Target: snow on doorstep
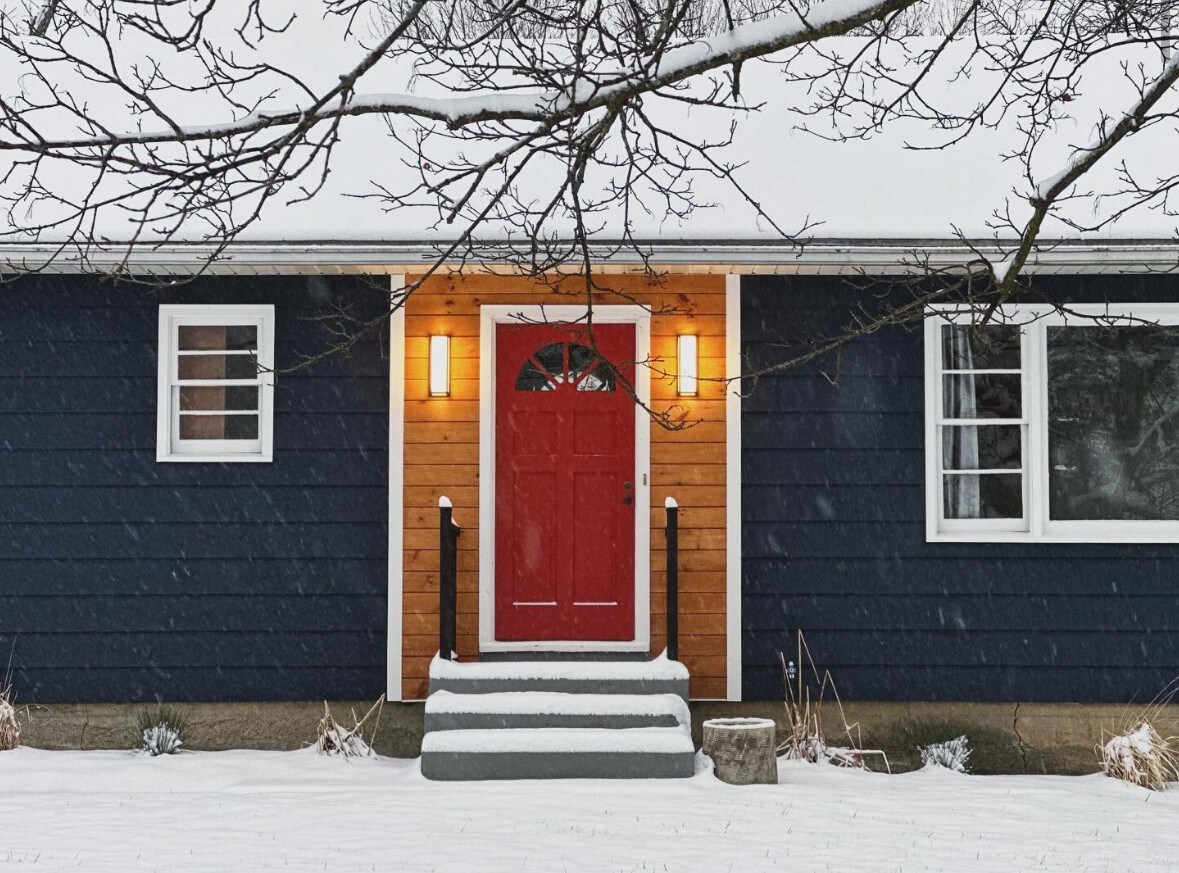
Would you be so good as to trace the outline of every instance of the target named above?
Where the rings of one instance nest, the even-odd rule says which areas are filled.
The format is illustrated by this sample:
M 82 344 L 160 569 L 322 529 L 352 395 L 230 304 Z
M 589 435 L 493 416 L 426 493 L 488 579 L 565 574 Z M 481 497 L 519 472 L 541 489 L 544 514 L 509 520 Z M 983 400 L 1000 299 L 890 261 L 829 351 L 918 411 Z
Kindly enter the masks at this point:
M 889 776 L 800 763 L 781 764 L 779 786 L 727 786 L 705 771 L 687 779 L 596 782 L 591 780 L 473 783 L 431 782 L 422 778 L 415 762 L 380 758 L 347 761 L 306 752 L 201 752 L 151 758 L 129 752 L 50 752 L 20 749 L 0 754 L 3 816 L 0 820 L 0 872 L 78 870 L 87 873 L 217 873 L 274 870 L 290 873 L 423 873 L 640 873 L 810 873 L 814 871 L 903 871 L 907 873 L 1080 873 L 1085 870 L 1151 873 L 1174 870 L 1179 853 L 1179 789 L 1157 794 L 1104 777 L 964 776 L 941 771 Z
M 450 713 L 606 715 L 673 715 L 680 724 L 689 724 L 690 712 L 687 705 L 678 694 L 608 695 L 550 692 L 507 692 L 480 694 L 458 694 L 442 690 L 431 694 L 425 703 L 426 713 Z
M 438 679 L 530 679 L 545 680 L 562 679 L 635 681 L 648 680 L 686 680 L 690 677 L 687 668 L 680 662 L 671 660 L 662 655 L 649 661 L 487 661 L 466 663 L 444 660 L 435 656 L 430 665 L 430 677 Z
M 647 727 L 619 729 L 529 728 L 525 729 L 450 730 L 429 732 L 423 740 L 422 753 L 452 752 L 493 753 L 537 753 L 692 754 L 695 750 L 690 733 L 683 727 Z

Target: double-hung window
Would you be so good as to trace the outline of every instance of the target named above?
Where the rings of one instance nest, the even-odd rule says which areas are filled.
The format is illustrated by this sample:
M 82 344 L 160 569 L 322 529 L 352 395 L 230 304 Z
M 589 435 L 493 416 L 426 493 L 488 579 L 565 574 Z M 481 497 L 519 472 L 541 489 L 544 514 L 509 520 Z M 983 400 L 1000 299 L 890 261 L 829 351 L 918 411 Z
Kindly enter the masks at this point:
M 1157 304 L 1126 306 L 1069 306 L 1066 312 L 1044 305 L 1003 305 L 984 326 L 976 324 L 978 312 L 949 307 L 931 310 L 925 322 L 926 392 L 926 490 L 927 538 L 931 541 L 1124 541 L 1179 542 L 1179 306 Z
M 272 460 L 274 307 L 267 305 L 162 305 L 159 309 L 159 347 L 157 433 L 157 461 L 268 461 Z

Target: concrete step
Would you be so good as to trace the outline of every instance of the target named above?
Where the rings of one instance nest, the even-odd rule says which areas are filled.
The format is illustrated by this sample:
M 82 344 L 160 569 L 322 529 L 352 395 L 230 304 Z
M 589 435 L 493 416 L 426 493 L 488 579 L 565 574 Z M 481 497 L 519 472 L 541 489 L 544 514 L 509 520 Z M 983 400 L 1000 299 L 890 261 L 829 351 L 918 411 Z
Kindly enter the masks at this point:
M 690 713 L 684 700 L 677 694 L 590 694 L 547 692 L 498 692 L 478 694 L 459 694 L 441 690 L 430 695 L 425 704 L 425 731 L 456 730 L 549 728 L 618 729 L 649 727 L 674 727 L 690 725 Z
M 695 754 L 690 732 L 686 727 L 648 727 L 620 729 L 533 728 L 529 729 L 445 730 L 428 732 L 423 741 L 421 764 L 424 777 L 438 781 L 579 778 L 678 778 L 694 775 Z
M 570 694 L 617 694 L 628 695 L 675 694 L 687 701 L 689 673 L 682 663 L 661 657 L 646 661 L 508 661 L 464 663 L 448 661 L 435 657 L 430 666 L 430 692 L 446 691 L 458 694 L 477 694 L 527 692 L 550 692 Z

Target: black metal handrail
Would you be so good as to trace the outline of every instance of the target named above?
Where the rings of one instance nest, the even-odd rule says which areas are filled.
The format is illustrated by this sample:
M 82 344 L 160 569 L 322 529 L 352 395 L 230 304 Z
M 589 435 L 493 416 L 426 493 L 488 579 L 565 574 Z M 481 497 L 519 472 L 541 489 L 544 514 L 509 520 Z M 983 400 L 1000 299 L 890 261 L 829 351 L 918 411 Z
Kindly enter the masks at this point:
M 453 661 L 457 647 L 457 541 L 461 533 L 461 527 L 454 521 L 452 502 L 444 496 L 439 499 L 440 520 L 439 575 L 439 657 Z
M 678 602 L 678 504 L 674 498 L 668 496 L 665 501 L 666 519 L 665 537 L 666 541 L 666 634 L 667 640 L 666 649 L 667 657 L 672 660 L 678 660 L 678 621 L 679 617 Z

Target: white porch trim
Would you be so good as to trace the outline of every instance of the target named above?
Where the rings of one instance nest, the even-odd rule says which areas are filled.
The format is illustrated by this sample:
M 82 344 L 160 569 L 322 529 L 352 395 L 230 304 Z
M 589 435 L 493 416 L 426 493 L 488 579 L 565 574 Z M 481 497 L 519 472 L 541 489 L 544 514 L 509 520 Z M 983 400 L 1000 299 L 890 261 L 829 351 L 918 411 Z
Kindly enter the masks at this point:
M 741 381 L 731 381 L 726 384 L 726 664 L 726 698 L 731 701 L 742 700 L 742 478 Z M 741 372 L 741 276 L 729 274 L 726 278 L 726 379 L 739 379 Z
M 404 469 L 405 319 L 404 308 L 398 307 L 389 318 L 389 435 L 388 458 L 388 548 L 387 649 L 386 697 L 391 701 L 402 701 L 403 593 Z M 391 278 L 390 292 L 395 293 L 404 287 L 404 276 L 394 274 Z
M 574 322 L 586 319 L 587 307 L 574 305 L 518 305 L 483 305 L 480 311 L 479 416 L 479 646 L 481 652 L 527 651 L 582 651 L 647 652 L 650 646 L 650 419 L 643 407 L 635 403 L 635 635 L 633 641 L 615 642 L 574 641 L 503 642 L 495 639 L 495 324 L 509 322 Z M 650 354 L 650 312 L 642 307 L 627 305 L 593 306 L 593 320 L 599 323 L 635 323 L 637 361 L 646 361 Z M 636 393 L 644 404 L 650 400 L 650 370 L 640 364 L 636 369 Z

